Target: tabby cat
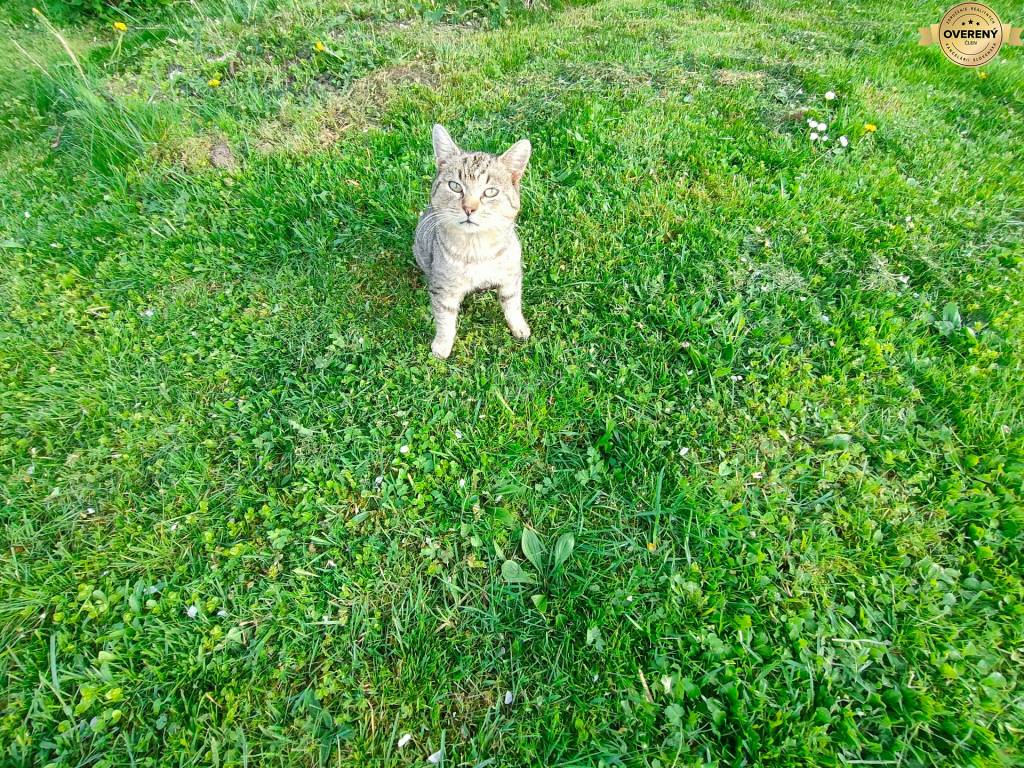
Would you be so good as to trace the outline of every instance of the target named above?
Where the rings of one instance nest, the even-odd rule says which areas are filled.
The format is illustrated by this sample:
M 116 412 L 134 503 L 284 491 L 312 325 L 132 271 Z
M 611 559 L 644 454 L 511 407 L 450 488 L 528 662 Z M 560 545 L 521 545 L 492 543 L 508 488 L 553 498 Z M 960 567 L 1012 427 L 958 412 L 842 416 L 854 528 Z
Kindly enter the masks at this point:
M 434 125 L 432 134 L 437 173 L 431 188 L 430 204 L 422 214 L 416 229 L 413 251 L 417 263 L 427 280 L 436 332 L 430 350 L 440 359 L 449 358 L 455 338 L 457 317 L 461 302 L 468 293 L 496 288 L 509 329 L 517 339 L 527 339 L 531 332 L 521 309 L 522 275 L 521 248 L 514 226 L 520 209 L 520 182 L 532 151 L 529 140 L 520 140 L 499 156 L 481 152 L 467 152 L 460 149 L 442 125 Z

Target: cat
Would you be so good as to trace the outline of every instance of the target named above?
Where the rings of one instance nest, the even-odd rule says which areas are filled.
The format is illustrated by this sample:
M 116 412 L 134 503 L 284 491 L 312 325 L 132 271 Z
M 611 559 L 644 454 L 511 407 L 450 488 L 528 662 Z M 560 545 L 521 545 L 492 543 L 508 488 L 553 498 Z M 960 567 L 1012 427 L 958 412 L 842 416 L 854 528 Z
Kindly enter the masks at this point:
M 499 156 L 481 152 L 467 152 L 460 149 L 443 126 L 434 124 L 432 134 L 437 172 L 431 188 L 430 204 L 421 215 L 416 229 L 413 250 L 415 261 L 426 277 L 436 329 L 430 350 L 439 359 L 447 359 L 452 352 L 460 304 L 468 293 L 496 288 L 508 327 L 515 338 L 525 340 L 532 332 L 522 313 L 522 280 L 521 247 L 514 228 L 521 204 L 520 186 L 532 149 L 529 140 L 520 140 Z

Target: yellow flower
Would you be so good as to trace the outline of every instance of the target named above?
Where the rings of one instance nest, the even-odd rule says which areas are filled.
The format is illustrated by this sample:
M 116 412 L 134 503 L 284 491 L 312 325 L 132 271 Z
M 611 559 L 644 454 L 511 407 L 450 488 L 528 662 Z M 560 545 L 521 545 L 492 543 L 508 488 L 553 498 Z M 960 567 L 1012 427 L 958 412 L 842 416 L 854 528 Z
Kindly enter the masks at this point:
M 874 133 L 877 129 L 877 125 L 870 123 L 865 123 L 864 128 L 865 132 Z
M 324 52 L 326 49 L 325 45 L 320 41 L 315 42 L 315 50 L 319 52 Z
M 978 70 L 977 75 L 979 79 L 987 79 L 988 75 L 989 74 L 985 71 L 979 71 Z
M 214 88 L 219 87 L 221 83 L 220 79 L 215 77 L 216 78 L 211 78 L 208 82 L 208 86 Z
M 124 22 L 120 21 L 113 22 L 113 28 L 119 32 L 123 32 L 127 31 L 128 27 Z
M 657 546 L 656 542 L 652 541 L 647 543 L 647 547 L 648 551 L 652 552 L 652 553 L 656 551 L 657 547 Z

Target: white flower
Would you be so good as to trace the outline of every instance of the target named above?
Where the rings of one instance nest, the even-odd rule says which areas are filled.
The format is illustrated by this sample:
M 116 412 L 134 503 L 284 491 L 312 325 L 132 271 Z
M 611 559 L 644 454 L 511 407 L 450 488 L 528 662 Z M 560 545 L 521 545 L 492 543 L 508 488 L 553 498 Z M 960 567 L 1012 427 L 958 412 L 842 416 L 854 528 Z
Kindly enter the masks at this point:
M 829 323 L 830 321 L 830 317 L 826 314 L 822 314 L 821 318 L 821 322 L 825 323 Z
M 817 124 L 815 119 L 811 118 L 808 118 L 807 123 L 808 127 L 815 128 Z
M 820 135 L 816 132 L 811 132 L 809 137 L 812 142 L 818 140 L 819 136 Z
M 464 488 L 466 484 L 466 482 L 465 478 L 460 478 L 458 484 L 460 488 Z
M 847 137 L 844 135 L 839 137 L 839 142 L 842 147 L 847 147 L 849 142 Z
M 411 448 L 407 445 L 402 445 L 399 450 L 401 454 L 408 454 Z
M 332 559 L 328 559 L 327 563 L 326 564 L 328 568 L 335 568 L 336 566 L 336 562 Z
M 689 341 L 683 341 L 681 345 L 683 349 L 687 349 L 691 346 Z
M 412 739 L 412 734 L 406 733 L 401 736 L 397 742 L 397 748 L 404 748 Z
M 427 757 L 427 762 L 432 764 L 436 764 L 440 763 L 443 754 L 443 750 L 438 750 L 432 754 Z
M 150 308 L 146 308 L 141 314 L 145 317 L 149 318 L 153 317 L 154 313 L 155 313 L 154 309 Z
M 382 484 L 383 480 L 383 476 L 377 476 L 374 480 L 374 487 L 378 487 Z
M 762 479 L 764 475 L 764 473 L 760 471 L 752 473 L 752 478 L 755 479 Z
M 223 618 L 228 616 L 228 612 L 224 609 L 219 609 L 216 615 L 219 617 Z
M 191 619 L 195 619 L 199 613 L 199 609 L 196 605 L 192 605 L 188 607 L 186 612 L 188 617 Z
M 514 701 L 514 696 L 511 690 L 505 692 L 504 699 L 504 704 L 507 706 L 511 706 Z
M 827 129 L 828 125 L 825 123 L 818 123 L 817 128 L 820 131 L 824 131 Z
M 460 429 L 456 429 L 454 433 L 456 438 L 457 439 L 461 440 L 463 438 L 463 434 Z
M 831 91 L 826 92 L 825 95 L 825 99 L 829 101 L 833 100 L 837 97 L 836 96 L 835 92 L 830 90 Z
M 821 137 L 821 141 L 823 142 L 827 142 L 829 139 L 828 135 L 826 134 Z
M 88 515 L 92 515 L 96 513 L 96 509 L 92 507 L 88 507 L 86 511 L 87 516 Z

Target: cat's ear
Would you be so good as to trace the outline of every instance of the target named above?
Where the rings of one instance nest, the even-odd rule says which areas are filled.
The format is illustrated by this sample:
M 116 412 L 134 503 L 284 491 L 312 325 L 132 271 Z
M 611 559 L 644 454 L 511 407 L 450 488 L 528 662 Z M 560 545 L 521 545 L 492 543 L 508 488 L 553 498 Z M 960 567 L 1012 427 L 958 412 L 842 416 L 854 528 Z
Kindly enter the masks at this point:
M 439 124 L 434 124 L 432 132 L 432 139 L 436 162 L 439 167 L 443 164 L 457 158 L 463 152 L 453 140 L 445 128 Z
M 528 140 L 524 139 L 515 143 L 504 153 L 498 159 L 511 171 L 513 183 L 518 187 L 519 182 L 524 173 L 531 154 L 532 148 L 531 144 Z

